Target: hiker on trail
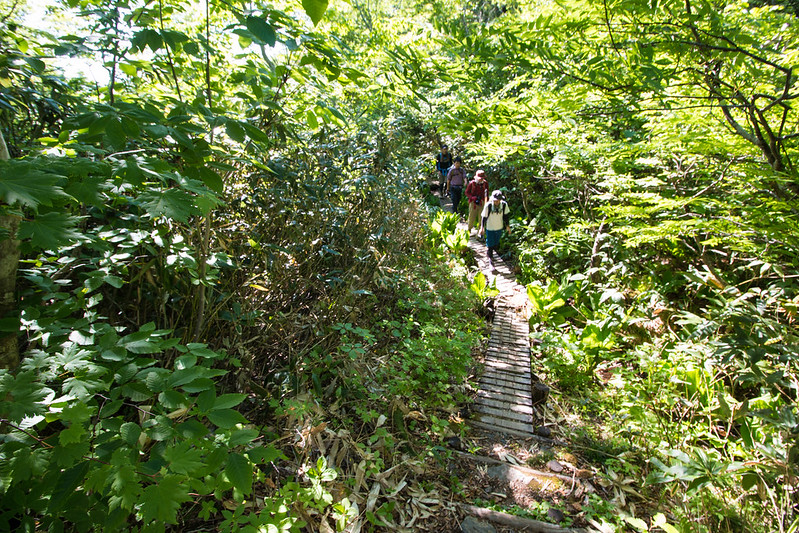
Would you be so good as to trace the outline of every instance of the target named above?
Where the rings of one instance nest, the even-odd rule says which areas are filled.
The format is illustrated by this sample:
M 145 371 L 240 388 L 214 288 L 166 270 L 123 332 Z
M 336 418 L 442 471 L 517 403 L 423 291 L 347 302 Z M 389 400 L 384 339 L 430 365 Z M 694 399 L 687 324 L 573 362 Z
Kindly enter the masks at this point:
M 436 169 L 438 173 L 439 189 L 439 194 L 442 199 L 444 196 L 444 186 L 447 174 L 453 163 L 453 156 L 448 150 L 448 145 L 442 145 L 440 153 L 436 155 Z
M 494 260 L 494 252 L 498 247 L 503 228 L 509 233 L 510 232 L 509 219 L 510 210 L 501 191 L 497 190 L 492 192 L 490 199 L 483 208 L 481 226 L 478 235 L 482 236 L 485 232 L 486 240 L 487 253 L 491 270 L 495 271 Z
M 453 213 L 457 213 L 458 206 L 461 199 L 464 187 L 466 184 L 466 177 L 464 169 L 461 166 L 462 160 L 460 156 L 454 158 L 453 166 L 447 174 L 447 193 L 452 200 L 453 208 Z
M 488 198 L 488 183 L 485 178 L 485 174 L 483 170 L 477 170 L 474 178 L 468 185 L 465 192 L 469 202 L 468 225 L 468 231 L 470 235 L 473 228 L 478 227 L 478 221 L 484 205 Z

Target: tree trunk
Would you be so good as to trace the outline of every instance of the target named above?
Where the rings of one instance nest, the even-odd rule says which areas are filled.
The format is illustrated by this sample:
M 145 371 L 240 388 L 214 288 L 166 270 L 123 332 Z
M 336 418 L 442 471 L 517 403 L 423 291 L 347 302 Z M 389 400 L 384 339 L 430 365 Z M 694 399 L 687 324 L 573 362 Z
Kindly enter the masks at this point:
M 7 238 L 0 240 L 0 319 L 8 318 L 15 312 L 16 306 L 15 294 L 17 271 L 19 260 L 19 242 L 16 238 L 19 221 L 17 216 L 0 214 L 0 232 L 7 233 Z M 15 368 L 19 362 L 19 356 L 17 336 L 17 331 L 9 333 L 0 332 L 0 368 Z M 0 159 L 5 160 L 11 159 L 1 130 L 0 132 Z

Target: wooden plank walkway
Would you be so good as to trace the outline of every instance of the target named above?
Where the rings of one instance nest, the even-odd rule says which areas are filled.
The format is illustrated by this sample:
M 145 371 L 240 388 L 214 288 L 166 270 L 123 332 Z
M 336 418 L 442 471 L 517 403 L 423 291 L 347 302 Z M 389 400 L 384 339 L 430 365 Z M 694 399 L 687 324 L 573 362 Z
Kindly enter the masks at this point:
M 531 371 L 529 331 L 526 288 L 517 283 L 515 276 L 501 258 L 495 256 L 496 269 L 493 273 L 488 264 L 485 245 L 474 236 L 470 236 L 469 246 L 474 252 L 481 270 L 485 273 L 490 284 L 495 280 L 500 293 L 497 298 L 489 343 L 485 359 L 485 368 L 479 382 L 478 396 L 475 405 L 476 416 L 472 423 L 472 427 L 523 437 L 535 437 L 535 414 L 532 402 L 532 389 L 533 377 Z
M 473 250 L 480 269 L 486 275 L 489 285 L 495 281 L 500 293 L 496 300 L 495 311 L 485 362 L 485 368 L 479 382 L 478 396 L 474 405 L 475 415 L 471 422 L 472 427 L 522 437 L 535 437 L 535 418 L 532 385 L 537 378 L 532 375 L 530 357 L 528 299 L 525 287 L 519 284 L 506 263 L 496 254 L 494 260 L 496 268 L 492 271 L 489 265 L 484 242 L 478 241 L 476 231 L 470 236 L 468 246 Z M 442 207 L 451 211 L 451 203 L 449 198 L 442 200 Z M 457 227 L 466 231 L 467 225 L 461 221 Z

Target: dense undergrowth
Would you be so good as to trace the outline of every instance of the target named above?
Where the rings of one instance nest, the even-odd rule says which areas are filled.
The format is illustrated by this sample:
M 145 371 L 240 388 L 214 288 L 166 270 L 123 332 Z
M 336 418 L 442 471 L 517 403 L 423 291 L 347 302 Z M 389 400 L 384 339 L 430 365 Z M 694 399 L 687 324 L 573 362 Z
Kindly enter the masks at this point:
M 648 197 L 631 194 L 631 203 L 608 205 L 599 194 L 580 210 L 562 200 L 573 196 L 580 181 L 555 179 L 545 193 L 532 197 L 539 207 L 532 219 L 518 219 L 511 252 L 527 285 L 533 313 L 530 332 L 538 346 L 532 369 L 543 374 L 554 389 L 557 412 L 570 414 L 557 420 L 561 430 L 585 462 L 603 472 L 621 513 L 612 527 L 645 528 L 647 523 L 632 518 L 667 513 L 656 522 L 669 531 L 789 531 L 796 523 L 796 344 L 794 258 L 791 229 L 778 238 L 760 228 L 765 213 L 756 208 L 750 213 L 741 212 L 732 226 L 714 215 L 721 209 L 735 211 L 747 195 L 756 195 L 761 183 L 738 189 L 717 185 L 709 194 L 703 172 L 732 172 L 729 163 L 717 171 L 712 163 L 690 165 L 703 171 L 686 172 L 652 154 L 639 174 L 596 168 L 607 175 L 602 186 L 618 200 L 620 184 L 647 183 Z M 767 208 L 778 221 L 792 208 L 774 200 Z M 575 167 L 565 164 L 559 176 L 575 176 Z M 680 190 L 674 186 L 674 172 L 681 172 Z M 689 219 L 682 209 L 686 204 L 694 208 Z
M 423 468 L 426 452 L 451 432 L 449 418 L 466 402 L 473 347 L 481 334 L 481 323 L 475 312 L 480 302 L 463 283 L 466 269 L 444 240 L 450 232 L 429 233 L 427 209 L 415 201 L 412 180 L 381 171 L 349 173 L 333 158 L 302 169 L 272 163 L 226 194 L 210 231 L 196 218 L 161 212 L 148 202 L 155 183 L 144 182 L 141 188 L 123 187 L 110 166 L 86 163 L 87 175 L 69 175 L 81 159 L 57 159 L 47 162 L 55 185 L 63 190 L 91 180 L 97 195 L 81 225 L 80 243 L 55 252 L 26 253 L 21 273 L 22 322 L 26 337 L 22 364 L 16 372 L 3 371 L 3 528 L 24 530 L 78 528 L 162 530 L 170 523 L 186 529 L 211 525 L 223 531 L 273 526 L 288 530 L 336 522 L 394 523 L 393 500 L 364 492 Z M 209 309 L 204 322 L 195 329 L 199 284 Z M 189 190 L 218 203 L 211 190 L 185 180 L 177 191 Z M 196 243 L 214 243 L 203 251 Z M 335 440 L 335 451 L 322 442 Z

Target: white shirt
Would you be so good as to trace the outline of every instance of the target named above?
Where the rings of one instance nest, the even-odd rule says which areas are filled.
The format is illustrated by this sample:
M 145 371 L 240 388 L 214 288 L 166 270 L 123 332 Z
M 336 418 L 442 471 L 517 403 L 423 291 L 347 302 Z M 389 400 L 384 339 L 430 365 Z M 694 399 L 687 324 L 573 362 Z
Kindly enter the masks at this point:
M 492 199 L 488 201 L 483 208 L 481 218 L 487 218 L 485 226 L 486 230 L 491 231 L 502 230 L 504 227 L 504 222 L 503 215 L 509 213 L 508 205 L 505 201 L 501 201 L 499 207 L 494 207 Z

